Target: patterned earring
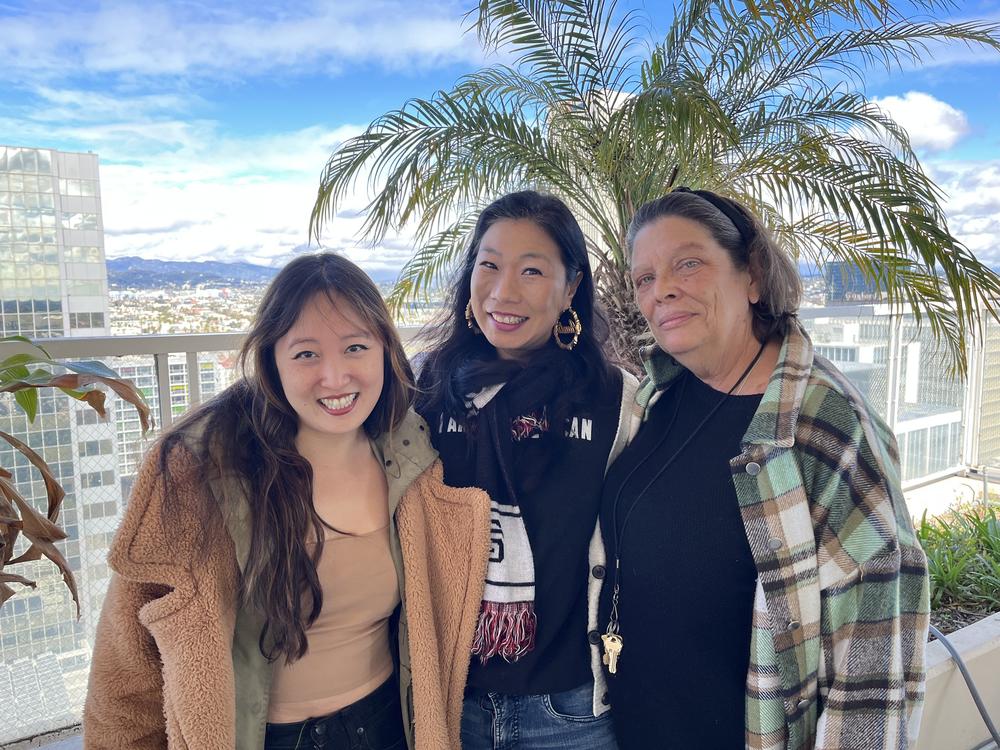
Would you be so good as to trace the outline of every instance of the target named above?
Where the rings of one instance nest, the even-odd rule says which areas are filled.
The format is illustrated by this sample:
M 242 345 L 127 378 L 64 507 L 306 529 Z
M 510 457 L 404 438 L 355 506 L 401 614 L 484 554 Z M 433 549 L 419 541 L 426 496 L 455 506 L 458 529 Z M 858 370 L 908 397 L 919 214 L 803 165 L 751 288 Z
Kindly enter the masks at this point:
M 555 342 L 561 349 L 568 350 L 572 350 L 577 344 L 583 329 L 581 322 L 575 310 L 571 306 L 561 313 L 557 321 L 553 327 L 552 331 Z M 572 335 L 572 340 L 566 343 L 559 337 Z M 570 319 L 568 323 L 563 324 L 562 317 L 568 313 Z
M 476 335 L 480 335 L 482 332 L 476 324 L 470 300 L 467 304 L 465 311 L 465 317 L 468 328 Z

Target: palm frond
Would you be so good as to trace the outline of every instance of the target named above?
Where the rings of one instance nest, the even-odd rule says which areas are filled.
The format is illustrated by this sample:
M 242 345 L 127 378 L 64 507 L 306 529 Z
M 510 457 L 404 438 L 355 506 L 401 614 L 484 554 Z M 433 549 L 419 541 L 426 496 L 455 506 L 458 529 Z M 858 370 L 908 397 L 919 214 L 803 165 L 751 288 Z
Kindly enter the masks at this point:
M 599 113 L 592 106 L 591 95 L 580 75 L 581 69 L 593 67 L 596 63 L 591 48 L 581 42 L 587 31 L 587 0 L 480 0 L 476 29 L 482 44 L 489 49 L 511 51 L 515 57 L 515 67 L 523 69 L 526 75 L 549 86 L 567 113 L 587 118 L 593 127 L 599 126 Z
M 922 168 L 904 129 L 864 94 L 864 77 L 875 68 L 894 70 L 941 42 L 961 43 L 990 52 L 1000 51 L 1000 25 L 974 22 L 938 23 L 929 15 L 951 4 L 940 0 L 914 0 L 910 7 L 929 14 L 921 20 L 884 0 L 680 0 L 664 39 L 650 39 L 639 14 L 619 11 L 616 0 L 479 0 L 473 25 L 485 47 L 505 51 L 513 60 L 463 76 L 452 89 L 414 100 L 374 121 L 361 135 L 342 144 L 326 163 L 310 222 L 311 237 L 347 198 L 363 187 L 369 199 L 363 234 L 371 242 L 403 227 L 415 233 L 420 249 L 403 271 L 391 298 L 395 306 L 426 291 L 445 273 L 461 248 L 474 209 L 511 190 L 535 186 L 563 197 L 583 222 L 615 320 L 632 325 L 624 251 L 625 233 L 635 209 L 666 191 L 671 181 L 713 189 L 746 203 L 797 252 L 854 263 L 885 287 L 887 298 L 924 316 L 963 368 L 965 336 L 981 324 L 983 314 L 998 315 L 1000 279 L 950 233 L 942 206 L 943 196 Z M 631 334 L 624 334 L 615 349 L 624 352 Z M 642 44 L 648 51 L 640 64 L 634 57 Z
M 593 60 L 593 64 L 581 66 L 580 74 L 584 87 L 595 100 L 593 104 L 601 114 L 600 123 L 608 123 L 617 105 L 618 97 L 634 93 L 636 80 L 634 73 L 639 59 L 634 54 L 638 41 L 637 33 L 640 27 L 638 10 L 629 10 L 618 22 L 614 20 L 617 9 L 617 0 L 585 0 L 583 16 L 577 20 L 585 27 L 587 32 L 580 40 L 580 44 L 586 47 L 588 54 L 583 57 L 583 61 Z
M 842 22 L 861 26 L 886 25 L 904 17 L 899 9 L 890 2 L 879 0 L 809 0 L 803 3 L 796 0 L 745 0 L 744 5 L 749 18 L 767 25 L 790 24 L 799 38 L 805 42 L 814 41 L 816 29 L 827 28 Z M 909 4 L 915 9 L 923 9 L 929 12 L 955 9 L 959 6 L 951 0 L 914 0 Z
M 426 297 L 436 282 L 442 280 L 452 269 L 455 263 L 460 257 L 475 227 L 478 215 L 483 206 L 479 205 L 469 208 L 462 217 L 427 241 L 402 268 L 392 290 L 386 299 L 390 311 L 395 315 L 399 315 L 414 298 L 420 296 Z
M 746 84 L 751 90 L 783 92 L 841 76 L 862 84 L 865 76 L 874 66 L 890 71 L 903 64 L 915 62 L 928 53 L 929 45 L 939 42 L 959 42 L 969 46 L 1000 50 L 1000 24 L 919 22 L 901 21 L 869 28 L 838 30 L 811 40 L 809 44 L 798 44 L 791 23 L 747 33 L 754 33 L 766 56 L 766 76 L 743 76 L 738 81 L 728 80 L 734 91 Z
M 548 140 L 539 125 L 526 122 L 520 115 L 477 96 L 455 96 L 441 91 L 431 100 L 414 99 L 401 109 L 381 116 L 363 134 L 344 142 L 330 158 L 323 173 L 310 224 L 312 235 L 316 237 L 335 209 L 356 188 L 359 177 L 367 177 L 367 187 L 375 196 L 369 204 L 363 234 L 374 242 L 382 239 L 389 230 L 399 228 L 416 218 L 420 232 L 432 230 L 441 215 L 439 211 L 425 209 L 444 206 L 442 190 L 456 206 L 487 194 L 495 194 L 517 180 L 529 179 L 538 172 L 563 171 L 570 174 L 572 167 Z
M 964 375 L 970 329 L 965 314 L 953 304 L 948 287 L 934 270 L 915 261 L 887 251 L 879 240 L 866 232 L 860 232 L 848 222 L 831 220 L 821 215 L 809 215 L 795 222 L 779 225 L 772 232 L 780 245 L 808 258 L 819 267 L 823 267 L 832 257 L 858 269 L 885 294 L 888 302 L 898 308 L 910 311 L 917 323 L 927 322 L 936 338 L 946 348 L 955 374 Z

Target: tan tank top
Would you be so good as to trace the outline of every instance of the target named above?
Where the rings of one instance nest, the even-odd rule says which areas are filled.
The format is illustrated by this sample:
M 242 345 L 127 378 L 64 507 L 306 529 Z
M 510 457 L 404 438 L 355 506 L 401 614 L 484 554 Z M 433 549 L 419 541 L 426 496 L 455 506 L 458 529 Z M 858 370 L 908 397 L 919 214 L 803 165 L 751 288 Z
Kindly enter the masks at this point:
M 392 674 L 393 666 L 388 637 L 388 619 L 400 601 L 397 576 L 390 553 L 389 530 L 387 526 L 366 534 L 351 537 L 328 529 L 323 551 L 317 569 L 324 598 L 322 612 L 307 632 L 308 650 L 303 658 L 289 665 L 280 659 L 274 663 L 267 720 L 272 723 L 292 723 L 337 711 L 367 695 Z

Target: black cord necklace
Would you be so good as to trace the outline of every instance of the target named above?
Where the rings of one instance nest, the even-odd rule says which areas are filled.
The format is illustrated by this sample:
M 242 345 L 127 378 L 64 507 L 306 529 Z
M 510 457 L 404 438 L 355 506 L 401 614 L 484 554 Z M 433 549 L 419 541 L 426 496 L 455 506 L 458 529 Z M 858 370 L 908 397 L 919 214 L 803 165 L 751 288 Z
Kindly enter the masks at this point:
M 667 458 L 653 476 L 637 494 L 627 510 L 621 528 L 618 527 L 618 513 L 620 500 L 625 487 L 636 471 L 658 451 L 669 435 L 678 417 L 687 379 L 695 376 L 688 371 L 682 376 L 675 409 L 663 434 L 652 448 L 626 475 L 621 482 L 612 506 L 612 525 L 615 541 L 615 559 L 611 613 L 606 631 L 602 638 L 604 649 L 603 661 L 612 675 L 617 672 L 617 663 L 623 644 L 620 628 L 619 610 L 620 594 L 620 572 L 621 550 L 625 530 L 633 512 L 645 494 L 672 464 L 728 399 L 747 378 L 762 356 L 766 346 L 766 341 L 760 347 L 756 355 L 733 386 L 721 398 L 674 452 Z

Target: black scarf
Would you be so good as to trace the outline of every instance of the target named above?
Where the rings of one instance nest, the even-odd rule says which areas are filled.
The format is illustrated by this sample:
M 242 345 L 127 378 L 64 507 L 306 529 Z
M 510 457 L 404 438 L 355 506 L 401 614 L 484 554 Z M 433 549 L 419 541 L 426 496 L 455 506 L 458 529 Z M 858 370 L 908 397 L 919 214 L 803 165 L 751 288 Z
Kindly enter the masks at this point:
M 492 545 L 483 599 L 472 651 L 483 663 L 498 654 L 511 663 L 534 648 L 537 619 L 534 609 L 534 562 L 518 499 L 536 485 L 545 469 L 554 448 L 562 438 L 564 420 L 552 406 L 555 396 L 573 380 L 573 361 L 563 351 L 542 354 L 526 367 L 513 367 L 507 362 L 484 368 L 484 363 L 469 363 L 476 376 L 469 377 L 470 369 L 459 368 L 453 376 L 452 387 L 466 387 L 469 394 L 503 382 L 501 389 L 478 411 L 473 403 L 468 406 L 466 426 L 474 455 L 476 484 L 491 497 L 491 531 Z M 517 446 L 523 440 L 533 441 L 522 450 Z

